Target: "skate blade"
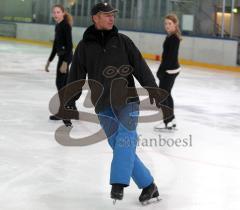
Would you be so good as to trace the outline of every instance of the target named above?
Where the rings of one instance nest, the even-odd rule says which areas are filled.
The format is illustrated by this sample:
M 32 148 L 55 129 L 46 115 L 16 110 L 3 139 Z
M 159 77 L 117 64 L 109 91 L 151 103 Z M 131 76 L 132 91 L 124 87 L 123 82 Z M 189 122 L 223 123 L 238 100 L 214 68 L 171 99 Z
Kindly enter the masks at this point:
M 162 199 L 158 197 L 154 198 L 153 198 L 147 201 L 142 202 L 140 203 L 144 206 L 151 204 L 157 203 L 161 201 Z
M 167 133 L 177 131 L 177 128 L 154 128 L 154 131 L 159 132 L 169 132 Z
M 63 124 L 64 124 L 66 128 L 73 128 L 73 126 L 71 122 L 64 122 L 63 120 Z

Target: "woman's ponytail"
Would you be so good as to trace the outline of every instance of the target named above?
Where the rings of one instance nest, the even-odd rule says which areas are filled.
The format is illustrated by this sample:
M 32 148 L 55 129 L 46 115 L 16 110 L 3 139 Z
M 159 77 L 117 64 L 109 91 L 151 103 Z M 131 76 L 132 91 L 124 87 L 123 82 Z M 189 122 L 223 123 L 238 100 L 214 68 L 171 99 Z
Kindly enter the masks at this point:
M 67 12 L 65 12 L 64 18 L 71 27 L 73 24 L 73 19 L 72 15 L 71 15 Z

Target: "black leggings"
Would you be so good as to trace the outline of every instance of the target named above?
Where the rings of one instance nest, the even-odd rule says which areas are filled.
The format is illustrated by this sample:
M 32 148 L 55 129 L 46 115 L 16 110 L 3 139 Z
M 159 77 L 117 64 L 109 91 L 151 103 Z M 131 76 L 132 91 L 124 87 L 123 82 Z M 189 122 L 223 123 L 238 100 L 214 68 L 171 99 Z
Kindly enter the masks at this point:
M 67 68 L 67 72 L 68 73 L 64 74 L 60 72 L 60 68 L 64 60 L 63 59 L 60 55 L 59 57 L 57 65 L 56 78 L 56 86 L 58 91 L 65 87 L 67 83 L 68 75 L 69 71 L 69 67 L 70 63 L 69 62 Z M 67 104 L 67 105 L 74 106 L 75 106 L 75 101 L 79 99 L 80 95 L 79 93 L 78 95 L 72 98 Z M 63 105 L 62 102 L 63 104 L 63 100 L 60 96 L 59 100 L 60 98 L 60 104 Z
M 56 86 L 58 91 L 62 89 L 67 83 L 67 80 L 69 68 L 70 63 L 68 63 L 67 72 L 68 73 L 64 74 L 60 72 L 60 68 L 63 62 L 64 61 L 62 57 L 59 56 L 58 62 L 57 64 L 56 79 Z
M 164 123 L 167 124 L 167 123 L 172 121 L 175 117 L 174 112 L 174 103 L 173 98 L 171 94 L 171 93 L 175 80 L 179 73 L 175 74 L 171 74 L 165 73 L 165 74 L 159 77 L 160 82 L 159 87 L 159 88 L 163 89 L 168 92 L 169 95 L 168 96 L 166 100 L 161 104 L 165 105 L 162 107 L 163 117 Z M 167 107 L 164 107 L 165 106 Z

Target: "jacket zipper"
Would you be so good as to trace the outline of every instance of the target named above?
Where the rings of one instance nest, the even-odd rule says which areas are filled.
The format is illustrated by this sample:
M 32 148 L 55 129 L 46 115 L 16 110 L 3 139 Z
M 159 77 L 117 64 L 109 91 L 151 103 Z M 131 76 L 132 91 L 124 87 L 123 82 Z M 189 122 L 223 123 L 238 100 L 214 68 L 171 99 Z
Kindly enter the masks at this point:
M 104 40 L 104 34 L 105 33 L 101 32 L 102 38 L 102 43 L 103 51 L 105 54 L 106 50 Z

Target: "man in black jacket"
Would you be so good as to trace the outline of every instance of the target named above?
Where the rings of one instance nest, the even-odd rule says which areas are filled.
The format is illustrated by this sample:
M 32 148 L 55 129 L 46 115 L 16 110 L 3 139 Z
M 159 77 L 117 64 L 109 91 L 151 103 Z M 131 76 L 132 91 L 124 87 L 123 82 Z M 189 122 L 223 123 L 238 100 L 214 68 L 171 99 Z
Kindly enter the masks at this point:
M 123 188 L 129 185 L 131 176 L 139 188 L 143 190 L 139 198 L 140 203 L 159 196 L 157 188 L 150 172 L 144 165 L 135 153 L 138 136 L 136 132 L 139 110 L 139 98 L 136 92 L 133 76 L 148 90 L 151 103 L 155 100 L 157 106 L 160 106 L 161 97 L 155 79 L 141 54 L 130 38 L 125 35 L 118 33 L 118 29 L 114 25 L 115 14 L 117 10 L 107 3 L 98 3 L 92 8 L 91 13 L 94 25 L 90 26 L 85 32 L 75 51 L 68 79 L 68 83 L 86 79 L 86 75 L 88 75 L 88 81 L 91 92 L 91 98 L 101 125 L 108 139 L 108 141 L 113 150 L 113 157 L 111 167 L 110 184 L 112 185 L 111 196 L 115 201 L 123 199 Z

